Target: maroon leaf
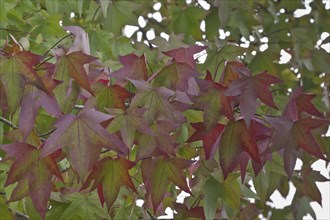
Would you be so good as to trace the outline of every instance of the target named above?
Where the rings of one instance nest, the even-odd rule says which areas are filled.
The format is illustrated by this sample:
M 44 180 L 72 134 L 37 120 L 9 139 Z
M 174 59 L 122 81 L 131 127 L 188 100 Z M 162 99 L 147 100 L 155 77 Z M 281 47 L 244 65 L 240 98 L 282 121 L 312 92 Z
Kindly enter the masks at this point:
M 193 55 L 202 51 L 208 47 L 206 46 L 201 46 L 196 45 L 186 48 L 180 48 L 168 51 L 162 53 L 168 56 L 173 58 L 174 61 L 179 62 L 185 63 L 189 65 L 193 68 L 195 68 L 195 62 L 194 57 Z
M 135 187 L 128 172 L 128 170 L 132 168 L 135 164 L 128 160 L 124 158 L 118 158 L 114 159 L 107 157 L 99 161 L 94 165 L 93 169 L 89 175 L 82 189 L 87 188 L 94 180 L 91 190 L 98 188 L 99 196 L 101 193 L 100 199 L 102 204 L 103 204 L 104 199 L 107 205 L 109 211 L 111 207 L 112 207 L 119 193 L 121 186 L 125 185 L 131 189 L 136 192 Z
M 43 219 L 48 208 L 48 203 L 52 189 L 53 189 L 52 176 L 54 175 L 61 179 L 62 178 L 55 161 L 51 155 L 41 159 L 39 158 L 40 150 L 29 144 L 18 142 L 13 144 L 1 145 L 1 149 L 5 151 L 10 158 L 15 158 L 15 160 L 11 167 L 6 181 L 5 186 L 18 182 L 11 196 L 11 201 L 16 201 L 21 199 L 28 195 L 30 196 L 36 209 Z
M 311 101 L 315 96 L 316 95 L 303 93 L 303 89 L 304 88 L 300 87 L 299 88 L 295 90 L 291 96 L 289 101 L 284 110 L 282 115 L 292 120 L 298 120 L 301 116 L 301 114 L 303 111 L 312 115 L 318 116 L 319 117 L 323 117 L 323 116 L 317 109 Z
M 311 132 L 311 130 L 324 126 L 328 125 L 330 122 L 324 119 L 319 119 L 308 117 L 293 121 L 282 116 L 280 117 L 266 117 L 266 119 L 272 126 L 274 130 L 271 140 L 270 148 L 273 150 L 277 150 L 284 149 L 283 155 L 284 157 L 284 168 L 290 178 L 293 172 L 299 148 L 301 148 L 305 151 L 314 156 L 321 159 L 326 159 L 321 151 L 318 143 Z
M 82 112 L 77 116 L 69 114 L 62 117 L 57 121 L 55 125 L 57 128 L 47 140 L 41 154 L 42 157 L 46 156 L 59 149 L 63 148 L 71 162 L 74 169 L 79 175 L 82 180 L 86 178 L 89 171 L 98 159 L 102 147 L 117 151 L 117 152 L 126 154 L 127 148 L 125 145 L 116 135 L 110 134 L 99 124 L 111 118 L 111 116 L 91 109 L 89 109 Z M 67 149 L 63 147 L 68 147 Z
M 199 140 L 203 140 L 203 146 L 206 158 L 207 159 L 212 159 L 217 148 L 220 142 L 220 138 L 225 126 L 221 124 L 216 124 L 211 130 L 207 130 L 205 127 L 204 123 L 193 123 L 192 126 L 196 131 L 193 134 L 188 140 L 187 142 L 191 142 Z
M 146 80 L 147 78 L 147 70 L 145 57 L 144 55 L 140 56 L 140 57 L 134 54 L 130 54 L 123 56 L 119 57 L 119 60 L 124 66 L 118 70 L 110 74 L 110 76 L 112 76 L 116 78 L 118 83 L 125 83 L 127 79 L 140 80 Z
M 265 72 L 264 72 L 254 76 L 248 76 L 240 73 L 240 78 L 232 82 L 229 87 L 225 92 L 225 95 L 230 96 L 239 96 L 241 114 L 249 127 L 251 119 L 255 113 L 257 104 L 256 103 L 257 98 L 258 98 L 267 105 L 276 109 L 277 108 L 273 100 L 273 97 L 271 93 L 268 88 L 272 84 L 279 83 L 283 81 L 276 77 Z

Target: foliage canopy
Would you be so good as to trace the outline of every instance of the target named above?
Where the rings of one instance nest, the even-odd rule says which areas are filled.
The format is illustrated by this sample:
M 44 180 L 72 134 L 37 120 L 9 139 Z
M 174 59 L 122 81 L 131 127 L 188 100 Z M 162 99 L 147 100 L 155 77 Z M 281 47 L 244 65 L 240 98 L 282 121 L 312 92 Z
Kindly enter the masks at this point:
M 168 206 L 174 211 L 174 219 L 254 219 L 264 217 L 270 219 L 300 219 L 307 214 L 316 218 L 310 202 L 322 203 L 322 196 L 315 183 L 330 181 L 310 167 L 318 158 L 329 162 L 330 154 L 329 137 L 325 136 L 329 123 L 329 59 L 330 25 L 329 6 L 316 0 L 306 4 L 299 0 L 284 1 L 276 0 L 234 0 L 186 1 L 164 0 L 160 1 L 60 0 L 1 0 L 0 5 L 0 155 L 0 191 L 1 219 L 14 219 L 18 217 L 34 219 L 118 219 L 155 218 L 162 215 Z M 270 197 L 276 189 L 286 198 L 291 181 L 296 189 L 292 204 L 284 209 L 277 209 L 272 206 Z M 300 15 L 297 9 L 310 8 L 310 13 Z M 189 193 L 182 203 L 177 200 L 183 192 Z M 298 157 L 302 162 L 302 166 L 294 169 Z M 135 31 L 128 37 L 127 24 Z M 136 205 L 140 200 L 144 201 L 142 208 Z M 283 60 L 283 53 L 290 59 Z

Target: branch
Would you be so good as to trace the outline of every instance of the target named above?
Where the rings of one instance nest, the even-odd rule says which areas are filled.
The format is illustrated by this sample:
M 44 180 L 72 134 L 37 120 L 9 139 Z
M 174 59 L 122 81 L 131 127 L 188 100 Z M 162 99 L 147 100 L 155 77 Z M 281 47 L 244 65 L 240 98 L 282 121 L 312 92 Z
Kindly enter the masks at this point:
M 4 123 L 5 124 L 6 124 L 14 129 L 17 129 L 19 127 L 17 126 L 13 123 L 7 119 L 0 116 L 0 121 Z

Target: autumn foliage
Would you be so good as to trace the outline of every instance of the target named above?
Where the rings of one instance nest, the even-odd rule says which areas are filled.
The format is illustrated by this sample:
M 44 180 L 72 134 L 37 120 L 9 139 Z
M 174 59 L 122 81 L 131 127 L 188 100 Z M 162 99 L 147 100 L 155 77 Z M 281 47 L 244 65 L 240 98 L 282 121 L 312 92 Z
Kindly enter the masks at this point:
M 157 69 L 151 69 L 145 56 L 132 54 L 118 57 L 122 66 L 115 71 L 109 70 L 101 61 L 87 53 L 81 38 L 85 32 L 79 27 L 69 26 L 64 28 L 71 32 L 70 38 L 75 39 L 70 47 L 61 46 L 52 49 L 55 59 L 48 61 L 47 54 L 41 55 L 23 50 L 13 36 L 1 47 L 0 64 L 0 97 L 1 117 L 10 121 L 17 121 L 19 125 L 7 124 L 4 140 L 1 146 L 3 167 L 0 171 L 6 173 L 5 185 L 7 192 L 0 205 L 6 205 L 24 199 L 30 201 L 29 210 L 35 209 L 43 219 L 104 219 L 129 216 L 152 217 L 162 215 L 167 207 L 171 207 L 179 218 L 198 218 L 203 219 L 224 218 L 251 219 L 272 209 L 267 202 L 271 194 L 277 189 L 284 195 L 288 188 L 288 181 L 291 180 L 299 192 L 295 198 L 298 202 L 304 200 L 321 202 L 321 195 L 314 182 L 329 181 L 305 163 L 301 170 L 294 170 L 297 158 L 312 162 L 316 158 L 328 161 L 322 143 L 321 136 L 329 125 L 329 121 L 313 104 L 313 94 L 305 93 L 302 87 L 296 87 L 283 107 L 279 107 L 273 96 L 279 96 L 280 87 L 285 81 L 266 69 L 261 72 L 252 72 L 241 61 L 226 61 L 220 80 L 215 80 L 214 74 L 206 69 L 202 72 L 196 68 L 195 54 L 208 48 L 204 46 L 183 47 L 163 52 L 168 58 L 168 62 Z M 175 201 L 182 190 L 191 195 L 181 204 Z M 142 209 L 134 206 L 137 199 L 145 200 Z M 39 120 L 40 114 L 48 118 L 44 123 Z M 257 192 L 251 191 L 251 179 Z M 269 182 L 269 188 L 264 188 L 264 181 Z M 40 132 L 40 123 L 46 130 Z

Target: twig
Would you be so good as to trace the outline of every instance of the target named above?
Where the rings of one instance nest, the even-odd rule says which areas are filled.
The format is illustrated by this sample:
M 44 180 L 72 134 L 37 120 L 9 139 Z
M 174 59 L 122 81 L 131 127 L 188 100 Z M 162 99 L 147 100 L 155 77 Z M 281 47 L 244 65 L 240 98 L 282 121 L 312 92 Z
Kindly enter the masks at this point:
M 13 123 L 7 119 L 0 116 L 0 121 L 6 124 L 14 129 L 17 129 L 19 127 L 17 126 Z
M 52 49 L 62 41 L 70 36 L 72 36 L 71 32 L 70 34 L 67 35 L 63 37 L 59 40 L 50 48 L 43 54 L 43 57 L 45 57 L 50 51 Z
M 55 128 L 53 129 L 52 129 L 44 133 L 39 134 L 38 136 L 40 137 L 44 137 L 50 134 L 56 130 Z
M 148 209 L 147 211 L 148 215 L 152 218 L 150 219 L 156 220 L 156 219 Z
M 4 28 L 0 28 L 0 30 L 3 30 L 9 32 L 15 32 L 27 34 L 31 34 L 29 32 L 17 30 L 10 29 Z
M 100 5 L 96 10 L 92 18 L 92 20 L 93 22 L 97 13 L 101 7 Z

